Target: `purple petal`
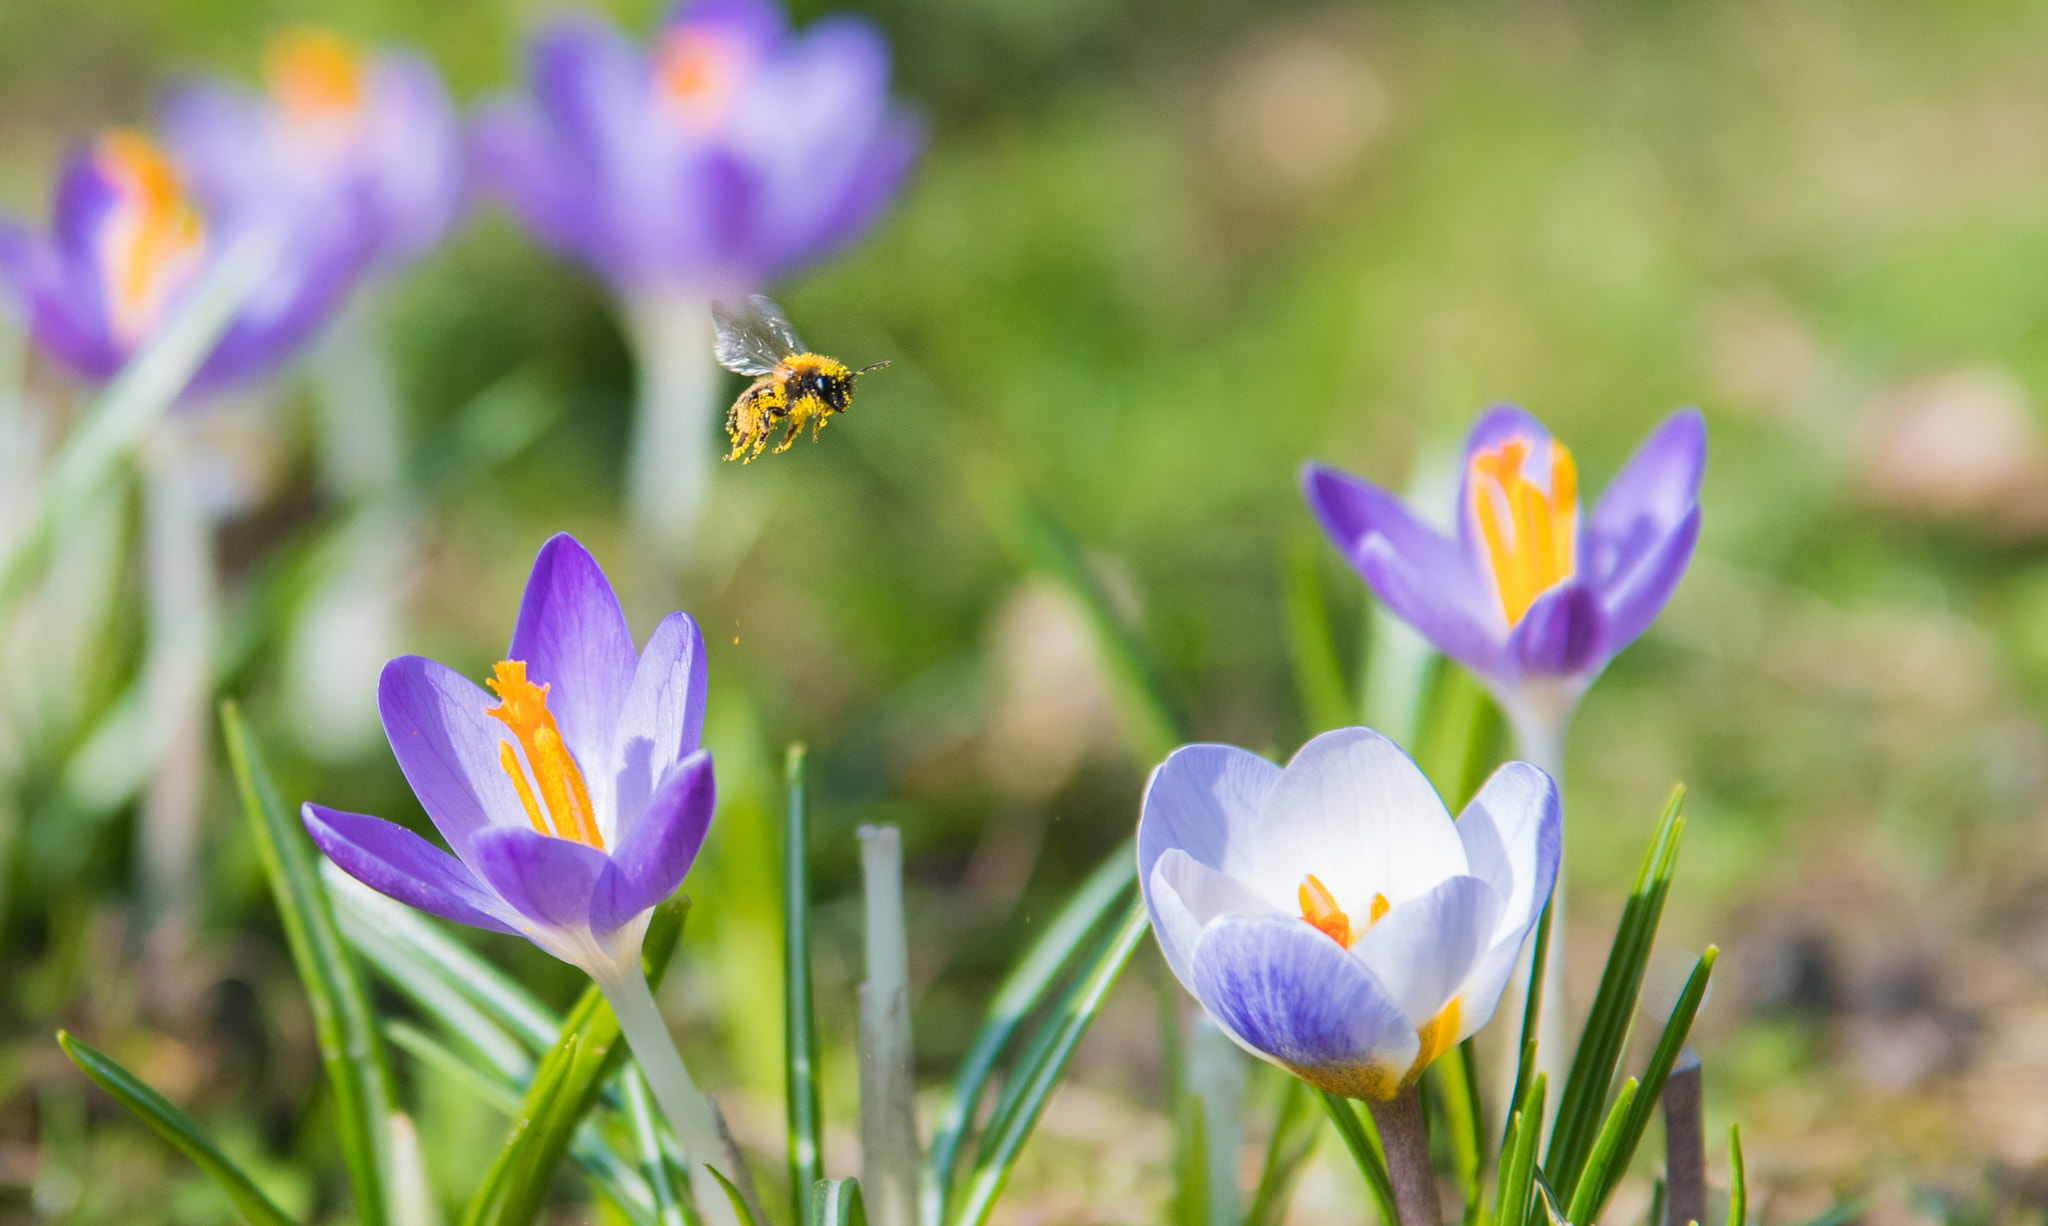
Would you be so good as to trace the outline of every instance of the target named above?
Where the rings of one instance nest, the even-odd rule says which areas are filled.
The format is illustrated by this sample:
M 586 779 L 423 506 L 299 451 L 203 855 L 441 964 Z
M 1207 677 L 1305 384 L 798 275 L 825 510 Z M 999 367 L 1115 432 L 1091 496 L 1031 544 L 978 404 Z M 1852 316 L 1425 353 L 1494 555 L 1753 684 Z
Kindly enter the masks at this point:
M 716 790 L 710 753 L 701 749 L 669 772 L 640 820 L 614 846 L 611 858 L 613 870 L 604 875 L 589 913 L 592 929 L 601 937 L 669 896 L 682 883 L 701 847 L 715 807 Z
M 617 723 L 610 760 L 615 831 L 631 832 L 655 787 L 675 765 L 698 748 L 706 702 L 707 674 L 704 644 L 695 622 L 685 613 L 675 611 L 660 623 L 640 656 Z
M 457 855 L 473 866 L 472 842 L 476 835 L 496 824 L 498 814 L 526 827 L 523 805 L 500 764 L 499 744 L 512 738 L 506 727 L 484 713 L 498 704 L 488 693 L 447 667 L 418 656 L 404 656 L 387 663 L 380 677 L 378 696 L 380 714 L 387 739 L 410 786 L 444 838 Z
M 1400 1007 L 1411 1025 L 1419 1029 L 1449 1004 L 1494 939 L 1504 900 L 1490 885 L 1477 877 L 1460 875 L 1443 880 L 1425 894 L 1397 904 L 1369 927 L 1351 951 L 1370 971 L 1385 994 Z
M 1556 786 L 1547 774 L 1527 762 L 1503 764 L 1486 782 L 1459 816 L 1456 826 L 1474 875 L 1488 882 L 1505 901 L 1503 930 L 1524 930 L 1537 918 L 1552 889 L 1561 848 L 1561 808 Z
M 1695 547 L 1700 526 L 1700 512 L 1696 505 L 1678 524 L 1674 531 L 1641 557 L 1629 571 L 1601 591 L 1607 619 L 1604 650 L 1610 657 L 1636 639 L 1658 615 L 1684 574 Z
M 377 258 L 386 265 L 412 260 L 426 253 L 446 234 L 460 214 L 466 198 L 466 159 L 460 121 L 436 70 L 426 58 L 410 53 L 387 53 L 374 60 L 370 72 L 360 161 L 365 175 L 376 237 Z
M 505 98 L 479 107 L 471 118 L 472 147 L 480 180 L 497 194 L 521 226 L 543 243 L 603 273 L 609 268 L 608 251 L 594 208 L 588 178 L 559 145 L 556 134 L 530 98 Z
M 610 759 L 613 734 L 636 670 L 637 658 L 621 606 L 598 564 L 572 536 L 558 533 L 541 547 L 530 574 L 506 658 L 525 662 L 529 681 L 549 686 L 547 702 L 565 743 L 588 774 Z
M 1243 874 L 1250 869 L 1246 856 L 1260 811 L 1282 775 L 1281 768 L 1253 753 L 1228 745 L 1200 744 L 1178 748 L 1152 773 L 1143 796 L 1137 839 L 1138 877 L 1149 904 L 1155 865 L 1168 850 L 1178 849 L 1203 866 L 1227 874 Z
M 1595 592 L 1577 580 L 1567 580 L 1538 595 L 1508 638 L 1507 653 L 1518 673 L 1546 676 L 1565 676 L 1597 668 L 1606 660 L 1606 617 Z
M 714 29 L 745 41 L 749 46 L 759 49 L 770 47 L 786 34 L 787 24 L 781 8 L 770 0 L 678 0 L 664 23 L 665 27 L 685 25 L 697 28 Z
M 511 933 L 517 931 L 504 920 L 505 904 L 487 889 L 466 865 L 407 829 L 376 817 L 334 810 L 310 802 L 302 807 L 302 820 L 313 841 L 344 871 L 370 888 L 407 905 L 445 919 L 488 930 Z
M 1247 919 L 1229 917 L 1212 924 L 1197 941 L 1191 960 L 1196 995 L 1207 1011 L 1241 1042 L 1320 1087 L 1343 1093 L 1355 1093 L 1384 1084 L 1389 1091 L 1404 1075 L 1420 1047 L 1415 1030 L 1362 964 L 1327 936 L 1300 920 L 1275 917 Z
M 1495 405 L 1481 415 L 1468 434 L 1456 508 L 1460 552 L 1471 561 L 1471 567 L 1476 577 L 1490 574 L 1483 537 L 1476 522 L 1471 484 L 1471 460 L 1478 453 L 1493 449 L 1510 439 L 1521 438 L 1531 444 L 1524 471 L 1529 474 L 1531 465 L 1547 465 L 1551 435 L 1533 415 L 1512 404 Z M 1480 578 L 1479 583 L 1491 594 L 1491 580 Z M 1539 480 L 1547 483 L 1547 467 Z
M 1156 938 L 1171 969 L 1192 994 L 1194 990 L 1191 966 L 1192 953 L 1205 926 L 1227 913 L 1248 917 L 1267 915 L 1291 915 L 1256 895 L 1243 882 L 1198 862 L 1179 847 L 1168 848 L 1141 881 Z
M 599 882 L 613 866 L 609 857 L 603 852 L 579 842 L 542 835 L 530 829 L 505 826 L 482 832 L 474 840 L 471 859 L 483 880 L 519 914 L 534 923 L 555 928 L 577 928 L 589 923 Z
M 1466 552 L 1414 518 L 1396 497 L 1376 486 L 1332 468 L 1309 463 L 1302 472 L 1304 495 L 1323 530 L 1351 565 L 1360 572 L 1383 603 L 1446 654 L 1480 673 L 1491 674 L 1500 671 L 1499 617 Z
M 1587 521 L 1582 576 L 1605 594 L 1611 585 L 1627 583 L 1650 555 L 1658 551 L 1695 509 L 1705 461 L 1706 439 L 1704 420 L 1696 409 L 1686 409 L 1670 415 L 1643 443 L 1605 491 Z

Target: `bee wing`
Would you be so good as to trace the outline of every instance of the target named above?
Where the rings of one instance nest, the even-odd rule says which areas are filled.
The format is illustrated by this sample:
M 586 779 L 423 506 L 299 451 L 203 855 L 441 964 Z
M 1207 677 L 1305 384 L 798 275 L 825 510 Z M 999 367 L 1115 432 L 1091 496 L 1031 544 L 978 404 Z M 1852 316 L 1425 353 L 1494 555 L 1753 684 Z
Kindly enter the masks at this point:
M 786 357 L 801 350 L 786 320 L 770 300 L 756 294 L 738 311 L 714 302 L 712 311 L 716 332 L 714 355 L 719 364 L 738 373 L 754 376 L 766 374 Z

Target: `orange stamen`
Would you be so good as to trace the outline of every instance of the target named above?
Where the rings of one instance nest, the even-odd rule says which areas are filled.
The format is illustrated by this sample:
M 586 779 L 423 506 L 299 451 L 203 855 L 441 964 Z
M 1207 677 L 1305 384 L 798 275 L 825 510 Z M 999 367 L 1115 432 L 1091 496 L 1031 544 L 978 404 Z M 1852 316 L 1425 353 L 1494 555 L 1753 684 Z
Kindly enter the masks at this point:
M 505 724 L 517 736 L 552 825 L 552 833 L 545 827 L 509 744 L 501 741 L 501 764 L 513 778 L 535 829 L 600 849 L 604 847 L 581 772 L 562 740 L 553 717 L 546 707 L 547 686 L 535 686 L 527 679 L 525 661 L 499 661 L 488 684 L 498 694 L 500 705 L 485 712 Z
M 541 834 L 550 835 L 554 833 L 543 818 L 541 810 L 511 742 L 500 741 L 499 752 L 501 767 L 513 783 L 523 806 L 534 829 Z
M 666 112 L 688 131 L 701 135 L 714 129 L 723 118 L 739 86 L 739 58 L 728 40 L 704 30 L 676 27 L 666 32 L 661 38 L 656 58 L 656 90 Z
M 1314 874 L 1308 874 L 1298 889 L 1298 899 L 1303 919 L 1347 949 L 1355 943 L 1357 936 L 1353 931 L 1347 914 L 1339 908 L 1333 895 Z
M 1467 481 L 1503 614 L 1512 628 L 1539 595 L 1574 573 L 1579 506 L 1575 463 L 1566 446 L 1550 440 L 1547 490 L 1528 480 L 1522 472 L 1533 443 L 1518 435 L 1471 456 Z
M 1369 910 L 1369 926 L 1378 922 L 1391 908 L 1390 902 L 1383 893 L 1376 893 Z
M 361 111 L 365 91 L 362 54 L 353 43 L 329 31 L 305 26 L 284 30 L 270 38 L 264 54 L 264 72 L 267 90 L 289 123 L 308 126 L 354 119 Z
M 151 330 L 171 296 L 198 270 L 205 232 L 203 218 L 185 194 L 182 178 L 175 163 L 141 132 L 119 128 L 102 136 L 95 147 L 95 164 L 119 197 L 98 237 L 105 294 L 112 333 L 123 343 L 137 342 Z

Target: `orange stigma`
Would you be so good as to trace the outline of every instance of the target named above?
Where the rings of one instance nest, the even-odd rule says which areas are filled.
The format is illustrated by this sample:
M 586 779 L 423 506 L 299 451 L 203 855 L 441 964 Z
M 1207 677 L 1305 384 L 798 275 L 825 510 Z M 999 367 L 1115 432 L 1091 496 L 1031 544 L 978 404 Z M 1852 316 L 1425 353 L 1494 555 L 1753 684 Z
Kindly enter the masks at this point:
M 136 343 L 152 330 L 172 296 L 199 270 L 206 231 L 202 215 L 187 196 L 178 166 L 142 132 L 118 128 L 103 135 L 94 148 L 94 163 L 117 197 L 101 226 L 96 241 L 110 329 L 115 339 L 125 345 Z
M 679 26 L 663 33 L 656 54 L 655 77 L 657 94 L 665 111 L 686 131 L 699 135 L 707 134 L 723 120 L 738 89 L 741 74 L 740 55 L 730 39 L 708 31 Z
M 324 127 L 338 122 L 352 124 L 361 111 L 365 91 L 362 55 L 354 44 L 340 36 L 318 27 L 298 26 L 281 31 L 270 38 L 264 54 L 264 73 L 267 90 L 292 127 Z
M 1468 473 L 1473 509 L 1484 542 L 1502 611 L 1510 627 L 1515 626 L 1540 594 L 1574 574 L 1579 507 L 1575 464 L 1567 447 L 1550 440 L 1547 490 L 1526 479 L 1522 470 L 1533 446 L 1529 440 L 1518 435 L 1470 456 Z
M 500 705 L 485 712 L 506 725 L 517 737 L 533 776 L 531 786 L 510 741 L 500 742 L 500 762 L 513 784 L 536 832 L 571 839 L 602 850 L 604 846 L 581 772 L 564 744 L 546 702 L 547 686 L 536 686 L 527 679 L 525 661 L 509 660 L 497 663 L 488 684 L 500 698 Z
M 1314 874 L 1308 874 L 1298 889 L 1298 899 L 1303 919 L 1348 950 L 1363 935 L 1364 929 L 1354 930 L 1347 914 L 1339 908 L 1333 895 Z M 1391 908 L 1385 894 L 1376 894 L 1371 904 L 1366 928 L 1377 922 Z

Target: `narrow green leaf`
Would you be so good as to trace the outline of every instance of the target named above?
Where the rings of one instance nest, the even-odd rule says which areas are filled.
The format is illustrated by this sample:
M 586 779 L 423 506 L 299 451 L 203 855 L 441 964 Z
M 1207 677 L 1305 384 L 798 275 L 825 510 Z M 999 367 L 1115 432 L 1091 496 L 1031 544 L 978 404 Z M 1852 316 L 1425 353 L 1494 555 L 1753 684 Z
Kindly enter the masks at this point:
M 1842 1226 L 1865 1216 L 1869 1211 L 1871 1202 L 1866 1197 L 1851 1201 L 1838 1202 L 1813 1219 L 1800 1226 Z
M 1602 980 L 1572 1062 L 1544 1166 L 1567 1204 L 1573 1203 L 1582 1172 L 1602 1124 L 1607 1096 L 1620 1060 L 1637 1005 L 1642 976 L 1652 950 L 1685 824 L 1680 815 L 1683 787 L 1674 790 L 1618 924 Z
M 66 1054 L 86 1075 L 191 1160 L 220 1186 L 250 1226 L 292 1226 L 292 1219 L 273 1203 L 240 1168 L 218 1149 L 191 1118 L 110 1057 L 60 1029 L 56 1040 Z
M 1618 1155 L 1592 1204 L 1592 1216 L 1597 1217 L 1605 1208 L 1634 1154 L 1671 1072 L 1686 1041 L 1693 1020 L 1704 998 L 1718 954 L 1717 947 L 1709 947 L 1698 961 L 1669 1017 L 1643 1076 L 1642 1087 L 1619 1138 Z
M 1377 1205 L 1382 1224 L 1395 1226 L 1400 1222 L 1394 1206 L 1393 1190 L 1376 1130 L 1368 1114 L 1358 1111 L 1348 1099 L 1317 1088 L 1316 1093 L 1329 1117 L 1336 1126 Z
M 1730 1185 L 1728 1226 L 1747 1226 L 1747 1199 L 1745 1170 L 1738 1125 L 1731 1123 L 1729 1145 Z
M 1468 671 L 1445 659 L 1437 669 L 1417 739 L 1416 760 L 1453 813 L 1461 810 L 1499 760 L 1495 747 L 1501 727 L 1500 715 L 1481 683 Z
M 1292 537 L 1281 557 L 1286 638 L 1297 694 L 1312 733 L 1349 725 L 1353 720 L 1342 664 L 1334 645 L 1319 573 L 1320 545 L 1316 538 L 1303 532 Z
M 1531 1205 L 1531 1190 L 1540 1173 L 1537 1168 L 1536 1157 L 1542 1127 L 1547 1089 L 1547 1076 L 1539 1073 L 1533 1077 L 1525 1097 L 1518 1099 L 1516 1109 L 1511 1112 L 1507 1139 L 1504 1143 L 1498 1180 L 1495 1216 L 1495 1226 L 1525 1226 Z
M 847 1178 L 838 1180 L 822 1179 L 816 1182 L 811 1202 L 812 1210 L 809 1220 L 812 1226 L 868 1226 L 862 1195 L 857 1180 Z
M 788 749 L 786 769 L 787 814 L 784 836 L 784 931 L 785 1080 L 789 1169 L 793 1210 L 799 1223 L 810 1219 L 810 1200 L 822 1174 L 822 1112 L 817 1065 L 819 1044 L 813 1006 L 809 935 L 809 879 L 807 861 L 807 772 L 804 746 L 794 744 Z
M 506 1141 L 483 1183 L 472 1196 L 463 1220 L 466 1226 L 524 1226 L 536 1215 L 556 1170 L 605 1082 L 619 1069 L 627 1050 L 615 1017 L 595 984 L 587 988 L 565 1020 L 559 1040 L 542 1058 Z M 678 896 L 658 906 L 651 920 L 643 943 L 642 966 L 653 985 L 665 973 L 681 934 L 689 902 Z
M 1081 545 L 1049 509 L 1034 499 L 1020 496 L 1012 511 L 1012 534 L 1028 559 L 1070 589 L 1082 602 L 1091 619 L 1102 656 L 1127 696 L 1134 749 L 1141 761 L 1156 761 L 1189 739 L 1189 720 L 1136 631 L 1126 622 Z
M 1135 875 L 1135 849 L 1127 842 L 1111 853 L 1069 900 L 1016 965 L 997 992 L 941 1108 L 928 1154 L 921 1198 L 921 1220 L 929 1226 L 942 1222 L 961 1148 L 984 1088 L 1001 1054 L 1022 1021 L 1038 1008 L 1051 985 L 1129 886 Z
M 1585 1169 L 1566 1215 L 1568 1220 L 1575 1223 L 1592 1223 L 1597 1208 L 1595 1203 L 1614 1166 L 1631 1105 L 1636 1098 L 1639 1084 L 1633 1077 L 1624 1084 L 1607 1116 L 1590 1154 Z
M 1451 1058 L 1438 1060 L 1430 1066 L 1424 1078 L 1435 1087 L 1429 1098 L 1437 1107 L 1443 1121 L 1464 1203 L 1466 1222 L 1476 1223 L 1483 1210 L 1480 1193 L 1481 1166 L 1484 1158 L 1483 1125 L 1479 1115 L 1471 1039 L 1466 1039 Z
M 508 1116 L 516 1114 L 520 1109 L 522 1098 L 520 1086 L 495 1072 L 479 1069 L 428 1033 L 404 1021 L 387 1021 L 382 1029 L 392 1045 L 421 1063 L 431 1067 Z
M 1288 1077 L 1251 1204 L 1243 1219 L 1244 1226 L 1280 1226 L 1298 1178 L 1321 1136 L 1322 1120 L 1313 1091 L 1302 1081 Z
M 380 1032 L 365 989 L 350 960 L 302 826 L 284 807 L 234 703 L 222 704 L 222 729 L 247 818 L 265 868 L 298 974 L 307 993 L 332 1097 L 336 1131 L 349 1176 L 358 1220 L 365 1226 L 381 1226 L 404 1216 L 395 1196 L 389 1125 L 394 1095 Z
M 1085 1034 L 1150 924 L 1143 900 L 1134 900 L 1110 939 L 1102 945 L 1082 974 L 1083 989 L 1044 1024 L 1057 1026 L 1057 1038 L 1040 1053 L 1032 1066 L 1015 1069 L 1011 1076 L 1028 1078 L 1028 1088 L 1001 1126 L 998 1139 L 990 1154 L 971 1170 L 961 1209 L 954 1221 L 957 1226 L 983 1226 L 1023 1146 L 1035 1126 L 1074 1049 Z
M 714 1166 L 707 1163 L 701 1166 L 712 1175 L 732 1205 L 741 1226 L 759 1226 L 747 1199 L 733 1183 Z
M 1646 1226 L 1665 1226 L 1664 1221 L 1666 1213 L 1666 1181 L 1661 1178 L 1655 1178 L 1652 1184 L 1652 1192 L 1648 1211 L 1644 1220 Z
M 664 1153 L 653 1099 L 644 1077 L 635 1066 L 622 1071 L 621 1082 L 628 1120 L 637 1143 L 642 1176 L 647 1182 L 654 1203 L 655 1217 L 661 1226 L 686 1226 L 683 1206 L 688 1200 L 687 1191 L 680 1195 L 671 1177 Z
M 1543 985 L 1549 952 L 1553 906 L 1548 899 L 1539 918 L 1532 955 L 1530 980 L 1526 991 L 1516 1078 L 1509 1099 L 1510 1104 L 1520 1102 L 1534 1075 L 1540 1017 L 1543 1004 Z

